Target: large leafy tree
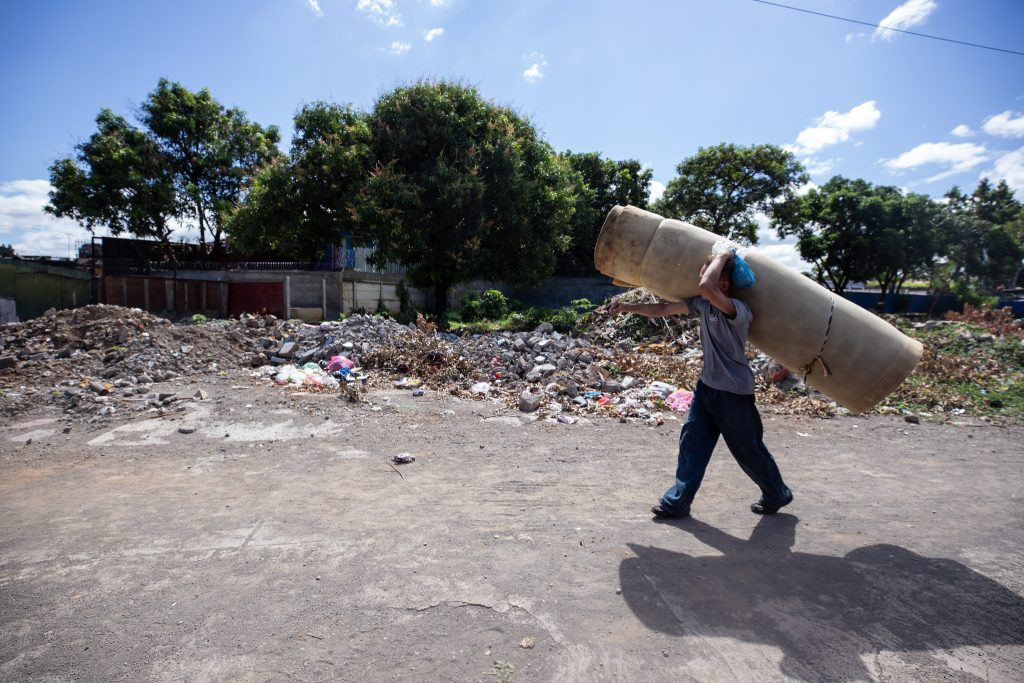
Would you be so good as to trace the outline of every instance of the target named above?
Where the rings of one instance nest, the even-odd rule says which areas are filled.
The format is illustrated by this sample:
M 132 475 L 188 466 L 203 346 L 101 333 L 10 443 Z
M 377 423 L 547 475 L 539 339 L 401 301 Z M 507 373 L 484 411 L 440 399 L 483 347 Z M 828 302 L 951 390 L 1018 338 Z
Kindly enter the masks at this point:
M 788 202 L 776 212 L 773 225 L 780 237 L 794 235 L 798 237 L 797 247 L 803 259 L 813 265 L 813 274 L 816 280 L 842 294 L 850 282 L 871 278 L 882 264 L 877 257 L 884 243 L 894 244 L 900 240 L 896 231 L 884 234 L 896 198 L 887 190 L 880 192 L 868 181 L 835 176 L 822 186 Z
M 173 174 L 180 207 L 198 230 L 200 244 L 206 245 L 208 232 L 215 252 L 220 249 L 223 226 L 226 217 L 237 204 L 259 170 L 281 155 L 276 145 L 281 137 L 276 126 L 265 128 L 250 121 L 245 112 L 236 108 L 228 108 L 217 102 L 207 88 L 194 92 L 177 83 L 161 78 L 157 86 L 141 107 L 140 119 L 162 152 Z
M 234 245 L 243 251 L 273 250 L 301 257 L 313 257 L 321 254 L 327 244 L 337 243 L 343 229 L 351 228 L 352 203 L 367 177 L 371 158 L 370 133 L 367 115 L 346 106 L 320 102 L 302 107 L 294 120 L 294 131 L 289 158 L 271 164 L 256 179 L 245 201 L 225 225 Z
M 875 235 L 873 240 L 875 247 L 869 261 L 872 273 L 870 277 L 878 282 L 880 287 L 880 305 L 884 303 L 887 293 L 899 292 L 907 278 L 927 275 L 930 271 L 940 247 L 938 227 L 940 223 L 941 207 L 928 196 L 914 193 L 903 194 L 899 189 L 891 186 L 874 187 L 875 197 L 867 201 L 878 203 L 880 222 L 871 227 Z
M 204 246 L 210 241 L 219 250 L 222 225 L 227 214 L 245 194 L 254 174 L 281 154 L 275 146 L 280 137 L 276 127 L 264 128 L 249 121 L 244 111 L 220 105 L 206 89 L 195 92 L 162 78 L 139 110 L 140 128 L 105 108 L 97 117 L 97 131 L 85 142 L 76 146 L 76 155 L 58 160 L 50 167 L 51 193 L 47 212 L 80 221 L 91 231 L 104 224 L 115 234 L 128 233 L 138 237 L 169 241 L 172 223 L 195 227 Z
M 933 285 L 938 292 L 951 290 L 970 300 L 982 295 L 990 288 L 999 284 L 1012 283 L 1019 273 L 1024 248 L 1018 238 L 1023 207 L 1003 180 L 994 186 L 985 178 L 971 194 L 965 194 L 956 186 L 946 194 L 946 209 L 939 225 L 943 259 L 937 263 L 933 275 Z
M 369 117 L 375 163 L 354 204 L 353 225 L 356 236 L 375 241 L 375 260 L 404 263 L 412 284 L 432 287 L 440 324 L 445 324 L 449 290 L 454 283 L 480 278 L 501 279 L 524 284 L 536 284 L 553 271 L 558 254 L 568 246 L 568 226 L 575 206 L 568 168 L 542 139 L 530 121 L 509 108 L 483 99 L 474 88 L 457 83 L 422 81 L 381 95 Z
M 560 155 L 575 174 L 574 181 L 576 185 L 576 211 L 571 224 L 571 243 L 568 251 L 559 258 L 558 272 L 569 274 L 594 273 L 593 252 L 597 237 L 609 211 L 616 205 L 632 205 L 647 209 L 650 194 L 651 170 L 643 168 L 638 160 L 618 160 L 604 159 L 598 152 L 576 153 L 568 151 Z
M 179 205 L 169 164 L 156 143 L 151 137 L 108 109 L 103 109 L 96 118 L 97 130 L 87 141 L 76 146 L 76 156 L 57 160 L 50 168 L 50 181 L 52 188 L 45 211 L 59 217 L 66 217 L 80 222 L 92 233 L 97 226 L 107 226 L 113 235 L 126 233 L 167 243 L 171 233 L 170 219 L 179 213 Z
M 703 148 L 677 166 L 678 176 L 669 182 L 663 195 L 653 210 L 664 215 L 682 219 L 715 233 L 743 243 L 757 244 L 758 213 L 774 216 L 778 208 L 793 199 L 797 189 L 809 179 L 802 166 L 791 153 L 771 144 L 746 146 L 724 143 L 714 147 Z

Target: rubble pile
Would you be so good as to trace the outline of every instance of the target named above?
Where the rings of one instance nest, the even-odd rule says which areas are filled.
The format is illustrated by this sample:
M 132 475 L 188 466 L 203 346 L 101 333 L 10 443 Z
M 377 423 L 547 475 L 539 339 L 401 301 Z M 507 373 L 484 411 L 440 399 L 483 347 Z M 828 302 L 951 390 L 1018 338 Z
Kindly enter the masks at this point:
M 702 364 L 697 329 L 689 321 L 645 329 L 638 328 L 637 316 L 608 317 L 600 309 L 583 335 L 561 334 L 546 322 L 531 332 L 501 332 L 463 337 L 437 332 L 428 325 L 402 325 L 384 316 L 362 315 L 316 324 L 256 315 L 217 321 L 190 320 L 174 323 L 137 309 L 95 305 L 71 310 L 49 311 L 38 319 L 5 325 L 0 332 L 0 413 L 17 414 L 41 402 L 61 405 L 70 416 L 89 420 L 140 413 L 165 414 L 192 397 L 157 390 L 155 385 L 177 379 L 210 382 L 273 381 L 338 392 L 352 401 L 366 388 L 406 388 L 422 396 L 426 390 L 492 401 L 538 417 L 570 423 L 586 415 L 603 414 L 657 425 L 684 402 L 676 392 L 694 388 Z M 778 402 L 786 397 L 775 382 L 800 389 L 802 384 L 765 356 L 753 359 L 762 400 Z M 827 401 L 807 397 L 813 410 L 819 413 Z
M 152 385 L 179 377 L 226 374 L 225 370 L 238 368 L 238 358 L 252 343 L 231 322 L 202 325 L 177 325 L 141 310 L 103 305 L 91 305 L 81 308 L 58 311 L 52 309 L 40 317 L 23 323 L 10 323 L 0 328 L 0 410 L 8 414 L 21 412 L 37 402 L 57 402 L 75 415 L 109 416 L 121 410 L 164 409 L 178 399 L 152 392 Z

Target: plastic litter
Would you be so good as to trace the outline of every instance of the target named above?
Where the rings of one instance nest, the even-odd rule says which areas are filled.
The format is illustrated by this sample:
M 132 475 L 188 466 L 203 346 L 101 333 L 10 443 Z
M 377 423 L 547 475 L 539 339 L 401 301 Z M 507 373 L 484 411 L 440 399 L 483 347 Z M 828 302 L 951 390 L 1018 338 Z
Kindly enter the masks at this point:
M 346 370 L 350 370 L 354 365 L 353 360 L 341 355 L 332 356 L 327 366 L 327 371 L 331 373 Z
M 315 363 L 308 363 L 300 367 L 289 364 L 280 367 L 274 377 L 275 382 L 279 384 L 309 385 L 313 386 L 338 387 L 338 380 L 328 374 Z
M 712 254 L 717 255 L 731 251 L 734 255 L 733 262 L 733 271 L 731 279 L 732 284 L 739 289 L 743 289 L 751 287 L 755 284 L 756 279 L 752 270 L 746 262 L 743 257 L 746 253 L 746 249 L 740 247 L 734 243 L 728 240 L 720 240 L 713 245 Z
M 693 392 L 686 390 L 678 390 L 668 396 L 665 400 L 666 405 L 676 412 L 684 413 L 689 411 L 693 398 Z
M 391 460 L 396 464 L 404 464 L 411 463 L 415 461 L 415 455 L 407 452 L 403 452 L 392 456 Z

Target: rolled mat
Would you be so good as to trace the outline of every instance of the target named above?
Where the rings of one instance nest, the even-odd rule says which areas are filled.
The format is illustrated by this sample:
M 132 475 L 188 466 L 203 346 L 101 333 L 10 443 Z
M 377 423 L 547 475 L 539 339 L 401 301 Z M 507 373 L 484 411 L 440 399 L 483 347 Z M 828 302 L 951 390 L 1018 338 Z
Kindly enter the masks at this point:
M 744 258 L 757 277 L 753 288 L 734 291 L 733 296 L 750 306 L 753 316 L 748 338 L 756 347 L 789 368 L 805 374 L 805 381 L 854 413 L 868 410 L 899 386 L 913 370 L 923 354 L 923 346 L 877 316 L 826 289 L 801 274 L 751 249 Z M 616 206 L 609 213 L 595 246 L 595 265 L 598 271 L 613 278 L 616 284 L 642 286 L 660 297 L 674 302 L 699 295 L 699 273 L 715 242 L 723 237 L 692 225 L 633 207 Z

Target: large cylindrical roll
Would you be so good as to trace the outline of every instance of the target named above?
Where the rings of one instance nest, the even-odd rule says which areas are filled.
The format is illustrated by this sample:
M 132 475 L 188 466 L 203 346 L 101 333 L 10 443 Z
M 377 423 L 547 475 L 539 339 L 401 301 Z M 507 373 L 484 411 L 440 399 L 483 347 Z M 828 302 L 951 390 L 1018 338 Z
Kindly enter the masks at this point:
M 753 317 L 748 340 L 764 352 L 795 371 L 809 370 L 806 382 L 854 412 L 868 410 L 896 388 L 912 371 L 922 356 L 922 344 L 906 336 L 880 318 L 828 290 L 804 276 L 752 250 L 744 258 L 757 277 L 754 287 L 736 291 L 734 295 L 751 307 Z M 715 242 L 723 238 L 700 228 L 636 208 L 616 206 L 607 217 L 595 247 L 595 267 L 623 286 L 642 286 L 658 296 L 674 301 L 698 295 L 699 273 Z

